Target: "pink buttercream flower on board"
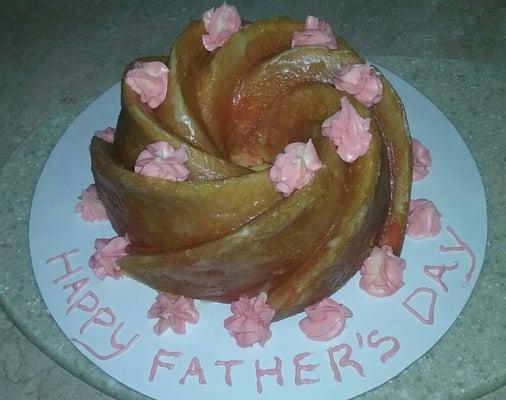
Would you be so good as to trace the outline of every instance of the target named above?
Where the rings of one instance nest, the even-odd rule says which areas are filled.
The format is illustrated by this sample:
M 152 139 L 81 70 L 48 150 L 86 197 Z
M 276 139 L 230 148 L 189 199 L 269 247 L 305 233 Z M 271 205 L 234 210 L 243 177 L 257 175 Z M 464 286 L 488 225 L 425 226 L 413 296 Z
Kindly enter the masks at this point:
M 153 328 L 154 333 L 159 336 L 165 332 L 169 327 L 174 333 L 182 335 L 186 333 L 186 323 L 195 324 L 199 321 L 199 313 L 195 308 L 193 299 L 190 299 L 183 296 L 160 292 L 158 295 L 155 302 L 148 311 L 148 318 L 151 319 L 159 318 Z
M 359 284 L 360 288 L 372 296 L 379 297 L 386 297 L 395 293 L 404 285 L 403 280 L 403 271 L 406 266 L 406 262 L 402 259 L 394 255 L 391 247 L 386 245 L 381 248 L 375 246 L 370 255 L 364 262 L 360 271 L 361 278 Z
M 113 143 L 114 141 L 115 133 L 115 129 L 111 127 L 102 130 L 98 130 L 95 132 L 95 136 L 109 143 Z
M 342 97 L 340 102 L 341 104 L 341 110 L 337 112 L 325 120 L 322 125 L 322 134 L 332 140 L 337 149 L 337 153 L 343 161 L 350 163 L 354 162 L 357 158 L 365 154 L 369 147 L 372 136 L 370 132 L 370 118 L 362 118 L 350 103 L 346 97 Z
M 127 255 L 127 248 L 130 244 L 127 238 L 119 236 L 111 239 L 97 238 L 95 241 L 95 253 L 90 257 L 89 264 L 95 275 L 101 280 L 103 280 L 109 276 L 115 279 L 119 279 L 121 275 L 121 269 L 117 262 L 118 260 Z
M 202 42 L 207 51 L 213 51 L 217 48 L 221 47 L 241 28 L 241 19 L 235 7 L 225 3 L 216 9 L 214 7 L 204 13 L 202 18 L 207 34 L 202 34 Z
M 80 213 L 82 219 L 89 222 L 98 221 L 103 221 L 108 220 L 107 214 L 102 202 L 99 198 L 95 184 L 91 184 L 84 190 L 83 190 L 78 203 L 75 207 L 75 213 Z
M 326 298 L 318 303 L 310 306 L 305 309 L 307 316 L 299 322 L 299 326 L 302 331 L 309 339 L 317 341 L 327 341 L 341 334 L 345 326 L 346 319 L 353 316 L 351 311 L 346 307 L 329 298 Z
M 135 173 L 144 176 L 154 177 L 174 181 L 185 181 L 189 175 L 189 170 L 183 164 L 189 159 L 185 147 L 181 147 L 176 150 L 166 142 L 161 141 L 149 145 L 141 152 L 136 161 L 134 169 Z
M 315 172 L 321 168 L 322 164 L 318 157 L 316 150 L 310 139 L 306 144 L 299 142 L 291 143 L 284 148 L 284 152 L 277 155 L 274 163 L 270 170 L 269 176 L 271 180 L 275 185 L 276 190 L 286 196 L 290 195 L 295 189 L 299 189 L 310 183 L 315 176 Z
M 125 80 L 126 84 L 139 95 L 142 102 L 147 103 L 149 107 L 153 109 L 158 107 L 165 99 L 167 93 L 169 68 L 165 64 L 159 61 L 154 61 L 152 62 L 136 62 L 133 68 L 127 72 Z
M 231 310 L 234 315 L 224 320 L 224 327 L 228 330 L 230 335 L 235 339 L 237 345 L 241 347 L 249 347 L 258 342 L 262 347 L 269 340 L 272 335 L 269 326 L 273 318 L 275 311 L 266 303 L 267 299 L 267 294 L 263 292 L 256 297 L 249 298 L 243 295 L 238 301 L 231 303 Z
M 316 17 L 308 15 L 305 22 L 305 26 L 303 32 L 295 31 L 292 35 L 291 47 L 310 46 L 324 46 L 333 50 L 337 49 L 337 44 L 335 36 L 330 25 L 323 20 L 320 20 Z
M 383 87 L 381 81 L 377 75 L 376 71 L 370 64 L 348 64 L 339 71 L 336 77 L 335 86 L 338 90 L 344 91 L 355 96 L 356 99 L 366 106 L 369 107 L 380 102 L 382 98 L 382 91 Z
M 413 181 L 417 181 L 421 180 L 427 176 L 429 172 L 432 162 L 431 156 L 429 151 L 421 142 L 414 138 L 412 138 L 412 148 L 413 170 Z
M 408 236 L 414 239 L 422 239 L 437 236 L 441 230 L 441 215 L 432 201 L 421 198 L 422 199 L 411 200 L 409 208 L 407 232 Z

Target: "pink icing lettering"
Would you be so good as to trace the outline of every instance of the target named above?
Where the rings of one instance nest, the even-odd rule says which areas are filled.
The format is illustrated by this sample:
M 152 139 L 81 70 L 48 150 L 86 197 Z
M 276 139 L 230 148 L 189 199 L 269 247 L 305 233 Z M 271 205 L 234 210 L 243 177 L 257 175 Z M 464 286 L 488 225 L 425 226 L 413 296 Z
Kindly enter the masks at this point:
M 320 378 L 315 379 L 305 378 L 304 380 L 301 376 L 303 370 L 308 372 L 312 371 L 317 368 L 320 364 L 299 364 L 304 359 L 312 354 L 308 352 L 300 353 L 295 356 L 293 360 L 293 363 L 295 367 L 295 384 L 298 385 L 309 384 L 313 384 L 320 381 Z
M 261 376 L 276 376 L 276 381 L 279 386 L 283 386 L 284 382 L 282 374 L 282 360 L 278 356 L 274 356 L 275 363 L 275 368 L 267 369 L 261 369 L 259 366 L 259 359 L 255 360 L 255 364 L 257 383 L 257 392 L 262 394 L 263 387 L 262 389 Z
M 442 265 L 433 265 L 435 266 L 425 265 L 423 269 L 425 274 L 433 279 L 440 285 L 444 292 L 448 292 L 448 286 L 443 282 L 442 277 L 445 272 L 450 271 L 457 269 L 459 264 L 455 261 L 453 265 L 448 266 Z M 432 271 L 436 271 L 435 273 Z
M 82 346 L 91 354 L 96 358 L 102 361 L 105 361 L 116 357 L 128 350 L 133 343 L 140 338 L 140 334 L 135 334 L 126 344 L 118 343 L 116 339 L 118 332 L 124 327 L 125 323 L 121 323 L 113 332 L 111 338 L 111 345 L 116 351 L 106 355 L 102 355 L 95 351 L 92 347 L 76 338 L 71 338 L 71 342 L 72 341 Z
M 232 367 L 235 366 L 243 364 L 245 362 L 242 360 L 232 360 L 224 361 L 218 360 L 216 361 L 215 362 L 215 366 L 224 366 L 225 368 L 225 381 L 228 386 L 232 386 L 232 382 L 231 371 Z
M 356 337 L 359 348 L 362 348 L 363 346 L 363 338 L 361 334 L 357 332 L 356 335 Z
M 184 376 L 180 379 L 179 383 L 182 385 L 185 384 L 185 383 L 187 376 L 198 376 L 199 383 L 202 385 L 207 383 L 205 379 L 204 372 L 202 368 L 199 360 L 197 357 L 193 357 L 193 358 L 190 363 Z
M 72 276 L 78 272 L 82 270 L 82 267 L 80 266 L 75 269 L 73 269 L 68 258 L 69 256 L 74 255 L 79 253 L 79 249 L 74 249 L 68 252 L 64 252 L 59 255 L 49 258 L 45 263 L 49 264 L 53 263 L 59 260 L 63 260 L 66 272 L 65 274 L 57 278 L 53 282 L 56 284 L 58 284 L 62 281 Z
M 440 252 L 457 251 L 465 251 L 469 255 L 470 259 L 470 267 L 466 274 L 465 281 L 462 287 L 466 287 L 470 282 L 473 273 L 476 266 L 476 258 L 474 253 L 466 243 L 459 238 L 452 228 L 448 226 L 446 229 L 453 238 L 457 242 L 458 246 L 450 247 L 442 245 L 440 247 Z
M 409 311 L 418 319 L 423 323 L 428 325 L 432 325 L 434 321 L 434 312 L 437 295 L 433 289 L 425 287 L 421 287 L 412 292 L 401 304 Z M 410 305 L 409 302 L 413 297 L 422 292 L 430 293 L 431 298 L 427 317 L 423 316 Z
M 152 369 L 151 367 L 149 378 L 149 382 L 153 381 L 156 375 L 158 367 L 165 368 L 169 370 L 173 369 L 175 366 L 174 364 L 161 361 L 160 359 L 162 356 L 169 357 L 173 357 L 178 358 L 183 354 L 180 352 L 170 352 L 164 349 L 160 349 L 155 356 L 153 360 Z
M 112 347 L 117 349 L 126 347 L 130 347 L 132 343 L 140 337 L 140 335 L 138 334 L 134 335 L 127 343 L 126 345 L 121 343 L 118 343 L 116 339 L 117 335 L 118 332 L 124 327 L 125 323 L 122 322 L 119 326 L 115 329 L 111 338 L 111 345 Z
M 85 330 L 92 324 L 100 325 L 108 327 L 114 326 L 116 322 L 116 317 L 109 307 L 104 308 L 99 308 L 93 317 L 92 317 L 82 325 L 80 330 L 80 334 L 83 335 Z M 106 314 L 110 317 L 110 321 L 106 321 L 98 317 L 102 314 Z
M 390 336 L 385 336 L 376 341 L 372 341 L 374 336 L 378 335 L 378 331 L 374 328 L 369 334 L 367 338 L 367 343 L 369 347 L 375 348 L 379 347 L 383 343 L 388 341 L 392 342 L 392 347 L 387 352 L 383 353 L 380 357 L 381 362 L 384 363 L 398 352 L 400 348 L 400 344 L 398 339 L 394 337 Z
M 73 311 L 76 308 L 86 312 L 95 312 L 99 304 L 99 300 L 95 293 L 91 291 L 89 291 L 68 308 L 65 315 L 68 316 L 72 310 Z M 94 301 L 92 306 L 86 305 L 86 299 L 90 299 Z
M 67 304 L 70 304 L 83 287 L 85 287 L 89 282 L 89 278 L 83 278 L 79 280 L 63 286 L 63 289 L 66 290 L 70 288 L 72 288 L 72 292 L 66 300 Z
M 338 365 L 338 363 L 335 361 L 334 354 L 338 352 L 342 349 L 345 349 L 345 353 L 339 361 L 339 365 L 344 368 L 347 367 L 353 367 L 360 376 L 365 377 L 364 370 L 362 365 L 356 361 L 351 359 L 352 349 L 347 343 L 343 343 L 336 346 L 328 348 L 327 351 L 329 358 L 331 367 L 333 371 L 334 375 L 334 380 L 337 382 L 342 382 L 342 380 Z

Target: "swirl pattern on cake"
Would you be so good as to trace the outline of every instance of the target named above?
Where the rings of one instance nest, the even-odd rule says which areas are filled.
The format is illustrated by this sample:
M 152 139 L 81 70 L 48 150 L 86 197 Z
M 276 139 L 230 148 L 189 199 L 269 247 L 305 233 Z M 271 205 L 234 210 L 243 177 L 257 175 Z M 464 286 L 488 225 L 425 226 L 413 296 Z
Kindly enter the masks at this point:
M 368 108 L 351 95 L 334 87 L 337 74 L 351 64 L 366 63 L 342 38 L 336 38 L 337 50 L 315 45 L 291 47 L 293 33 L 304 31 L 304 24 L 283 17 L 245 24 L 221 47 L 209 52 L 201 43 L 206 31 L 203 21 L 193 22 L 175 40 L 169 57 L 144 57 L 127 66 L 122 81 L 122 107 L 113 144 L 94 137 L 91 144 L 92 169 L 99 194 L 114 228 L 122 236 L 127 235 L 130 242 L 128 255 L 118 262 L 125 273 L 158 290 L 188 297 L 230 303 L 244 296 L 254 297 L 263 292 L 268 293 L 268 302 L 275 310 L 275 320 L 292 315 L 332 294 L 355 274 L 374 246 L 390 246 L 396 255 L 400 253 L 405 231 L 411 184 L 411 143 L 402 103 L 389 82 L 381 74 L 382 100 Z M 322 135 L 322 122 L 341 109 L 341 99 L 345 96 L 362 118 L 370 118 L 371 140 L 367 152 L 351 163 L 344 162 L 337 154 L 332 140 Z M 276 190 L 269 176 L 269 169 L 280 152 L 292 142 L 314 143 L 322 165 L 309 184 L 286 196 Z M 164 141 L 174 149 L 185 148 L 188 158 L 184 165 L 190 172 L 185 182 L 138 175 L 133 171 L 137 159 L 146 146 Z M 159 106 L 151 109 L 125 81 L 127 73 L 142 62 L 163 62 L 169 69 L 167 95 Z

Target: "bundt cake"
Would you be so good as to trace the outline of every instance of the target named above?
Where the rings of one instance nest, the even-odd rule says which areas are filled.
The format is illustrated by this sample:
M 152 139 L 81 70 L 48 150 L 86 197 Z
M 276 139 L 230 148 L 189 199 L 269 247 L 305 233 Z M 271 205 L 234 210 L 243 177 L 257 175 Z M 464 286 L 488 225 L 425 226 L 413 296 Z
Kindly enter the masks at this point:
M 336 38 L 326 23 L 311 16 L 304 24 L 284 17 L 249 23 L 235 19 L 217 21 L 211 9 L 201 21 L 190 23 L 173 44 L 169 57 L 142 57 L 126 67 L 121 86 L 121 109 L 113 143 L 94 137 L 91 144 L 92 169 L 98 191 L 114 229 L 129 240 L 128 255 L 118 262 L 126 274 L 160 291 L 220 302 L 233 302 L 243 295 L 253 296 L 266 291 L 277 320 L 292 315 L 330 295 L 347 282 L 357 271 L 374 246 L 389 245 L 398 256 L 404 239 L 412 176 L 410 135 L 401 101 L 389 82 L 373 67 L 368 64 L 341 38 Z M 282 169 L 290 148 L 307 153 L 296 153 L 297 168 L 308 167 L 307 151 L 316 151 L 318 161 L 303 181 L 290 185 Z M 366 149 L 355 155 L 346 154 L 343 140 L 331 133 L 345 122 L 368 135 Z M 365 93 L 355 82 L 364 73 L 374 76 L 379 93 Z M 152 97 L 136 87 L 137 71 L 146 68 Z M 157 175 L 159 164 L 149 164 L 149 153 L 157 160 L 171 155 L 167 176 Z M 331 119 L 341 113 L 340 121 Z

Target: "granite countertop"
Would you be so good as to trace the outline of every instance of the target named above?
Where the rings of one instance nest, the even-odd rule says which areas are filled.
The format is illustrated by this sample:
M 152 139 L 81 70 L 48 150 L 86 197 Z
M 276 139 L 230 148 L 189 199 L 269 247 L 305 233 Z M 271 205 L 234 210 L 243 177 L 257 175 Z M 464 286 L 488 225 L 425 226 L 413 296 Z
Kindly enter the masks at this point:
M 99 398 L 144 399 L 107 376 L 80 354 L 65 337 L 50 316 L 39 294 L 31 268 L 28 244 L 28 224 L 32 195 L 42 168 L 53 147 L 72 120 L 102 93 L 118 81 L 125 65 L 140 55 L 167 54 L 171 40 L 187 23 L 215 4 L 202 1 L 103 1 L 71 2 L 60 0 L 38 2 L 22 1 L 3 1 L 0 22 L 1 77 L 0 108 L 2 127 L 0 134 L 0 283 L 0 329 L 0 399 L 78 399 Z M 366 58 L 391 70 L 429 97 L 451 120 L 474 155 L 486 189 L 489 225 L 485 262 L 476 288 L 464 310 L 447 334 L 427 354 L 390 382 L 364 395 L 359 399 L 506 399 L 505 293 L 506 273 L 502 263 L 506 248 L 505 188 L 506 148 L 505 115 L 506 3 L 502 0 L 465 2 L 459 0 L 353 1 L 307 1 L 250 2 L 236 0 L 235 4 L 244 18 L 251 20 L 274 15 L 288 15 L 302 20 L 309 13 L 323 17 Z

